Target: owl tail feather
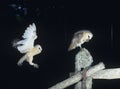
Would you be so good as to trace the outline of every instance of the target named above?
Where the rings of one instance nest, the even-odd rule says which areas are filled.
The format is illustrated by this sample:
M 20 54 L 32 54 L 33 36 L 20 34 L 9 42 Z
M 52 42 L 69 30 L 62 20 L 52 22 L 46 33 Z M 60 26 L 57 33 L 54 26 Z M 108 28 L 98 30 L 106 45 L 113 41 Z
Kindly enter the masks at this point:
M 75 43 L 71 43 L 68 49 L 68 51 L 70 51 L 76 48 L 76 47 Z
M 20 41 L 20 39 L 16 39 L 12 41 L 12 46 L 16 48 L 18 47 L 16 46 L 20 46 L 16 43 L 19 41 Z
M 20 59 L 17 64 L 19 66 L 21 66 L 23 62 L 27 59 L 27 56 L 25 55 L 21 58 Z

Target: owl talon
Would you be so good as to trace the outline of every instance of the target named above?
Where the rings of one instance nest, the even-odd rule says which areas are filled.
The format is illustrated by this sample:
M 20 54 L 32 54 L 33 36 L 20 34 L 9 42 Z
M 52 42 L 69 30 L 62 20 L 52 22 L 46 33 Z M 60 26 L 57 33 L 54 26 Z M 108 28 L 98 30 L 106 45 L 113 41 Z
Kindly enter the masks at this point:
M 39 65 L 37 64 L 32 65 L 35 67 L 33 68 L 39 68 Z

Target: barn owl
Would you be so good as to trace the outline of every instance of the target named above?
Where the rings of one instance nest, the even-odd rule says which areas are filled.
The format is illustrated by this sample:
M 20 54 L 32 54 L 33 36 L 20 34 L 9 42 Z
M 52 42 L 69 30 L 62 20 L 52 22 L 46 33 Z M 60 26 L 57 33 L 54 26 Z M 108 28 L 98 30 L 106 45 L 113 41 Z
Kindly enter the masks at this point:
M 89 30 L 81 30 L 79 31 L 78 31 L 75 33 L 74 34 L 70 45 L 68 49 L 68 51 L 75 49 L 77 47 L 83 48 L 82 47 L 81 45 L 85 43 L 86 42 L 87 42 L 92 39 L 93 35 Z
M 23 35 L 22 36 L 23 40 L 17 41 L 18 42 L 13 42 L 13 46 L 17 48 L 17 49 L 20 53 L 25 54 L 22 58 L 21 57 L 17 64 L 19 66 L 21 66 L 24 61 L 27 61 L 30 65 L 35 67 L 36 68 L 40 67 L 38 65 L 38 64 L 33 63 L 33 56 L 34 56 L 41 53 L 42 49 L 42 47 L 38 44 L 34 46 L 34 42 L 36 38 L 37 39 L 36 31 L 36 27 L 34 23 L 30 25 L 28 26 L 30 27 L 27 27 Z

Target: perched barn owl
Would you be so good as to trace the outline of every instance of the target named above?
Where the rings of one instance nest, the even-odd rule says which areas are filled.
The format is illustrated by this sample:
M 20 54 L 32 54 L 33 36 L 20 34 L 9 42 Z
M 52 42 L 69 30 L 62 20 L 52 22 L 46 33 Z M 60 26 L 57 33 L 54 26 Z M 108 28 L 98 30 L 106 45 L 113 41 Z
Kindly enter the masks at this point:
M 42 49 L 42 47 L 38 44 L 34 46 L 34 42 L 36 38 L 37 39 L 36 31 L 36 27 L 34 23 L 31 25 L 28 26 L 30 27 L 27 27 L 23 35 L 22 36 L 23 40 L 17 41 L 18 42 L 13 42 L 13 46 L 17 48 L 19 52 L 25 54 L 18 62 L 17 64 L 18 66 L 22 65 L 23 62 L 26 61 L 32 66 L 34 66 L 36 68 L 40 67 L 36 64 L 34 63 L 33 62 L 33 56 L 34 56 L 41 53 Z
M 93 35 L 89 30 L 81 30 L 79 31 L 78 31 L 75 33 L 74 34 L 70 45 L 68 49 L 68 51 L 75 49 L 77 47 L 83 48 L 80 46 L 85 43 L 86 42 L 87 42 L 92 39 Z

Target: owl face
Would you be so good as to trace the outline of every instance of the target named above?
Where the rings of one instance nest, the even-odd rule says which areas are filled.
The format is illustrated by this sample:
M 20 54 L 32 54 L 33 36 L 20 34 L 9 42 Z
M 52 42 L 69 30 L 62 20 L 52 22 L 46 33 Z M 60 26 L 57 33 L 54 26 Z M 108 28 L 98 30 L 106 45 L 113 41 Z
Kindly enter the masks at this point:
M 88 42 L 92 39 L 93 35 L 90 31 L 89 33 L 85 33 L 86 37 L 86 41 L 84 42 Z
M 35 48 L 38 54 L 41 53 L 42 49 L 40 45 L 36 45 Z

